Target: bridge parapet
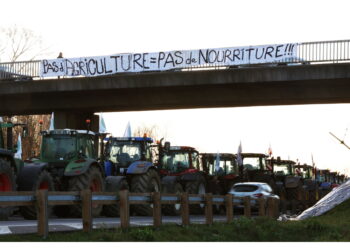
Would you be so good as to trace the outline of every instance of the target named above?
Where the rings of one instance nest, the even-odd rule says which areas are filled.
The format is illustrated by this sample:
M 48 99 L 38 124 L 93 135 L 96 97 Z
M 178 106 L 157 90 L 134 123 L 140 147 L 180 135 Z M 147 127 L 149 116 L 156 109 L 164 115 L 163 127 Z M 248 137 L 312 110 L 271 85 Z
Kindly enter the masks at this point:
M 139 73 L 149 71 L 155 69 L 177 71 L 216 70 L 224 70 L 230 68 L 242 68 L 254 66 L 265 67 L 277 67 L 281 65 L 298 65 L 328 63 L 339 63 L 350 62 L 350 40 L 339 40 L 335 41 L 326 41 L 273 45 L 252 46 L 231 48 L 210 49 L 193 51 L 183 51 L 186 57 L 181 57 L 182 51 L 160 52 L 156 53 L 126 54 L 122 54 L 109 56 L 109 59 L 113 59 L 116 63 L 124 57 L 127 58 L 133 55 L 133 59 L 129 63 L 140 68 Z M 34 61 L 27 61 L 0 63 L 0 80 L 8 80 L 21 81 L 51 79 L 57 79 L 57 77 L 48 76 L 43 73 L 47 60 L 38 60 Z M 75 67 L 70 68 L 73 73 L 63 76 L 67 78 L 79 76 L 84 77 L 92 74 L 101 76 L 102 74 L 97 74 L 98 69 L 98 65 L 95 65 L 95 71 L 88 73 L 89 69 L 84 70 L 89 64 L 89 58 L 82 58 Z M 95 57 L 100 59 L 100 71 L 104 67 L 103 73 L 113 74 L 112 69 L 108 69 L 103 57 Z M 253 56 L 254 50 L 257 58 L 260 55 L 271 56 L 271 60 L 253 60 Z M 159 67 L 151 68 L 145 64 L 147 56 L 151 65 L 156 63 Z M 196 52 L 198 58 L 192 58 L 192 52 Z M 160 63 L 166 65 L 166 67 L 160 67 Z M 128 70 L 114 72 L 130 72 L 132 72 Z M 94 65 L 95 61 L 91 61 L 90 65 Z M 168 67 L 168 65 L 174 65 L 174 67 Z M 70 60 L 68 59 L 56 59 L 59 60 Z M 123 66 L 122 61 L 119 67 Z M 201 59 L 203 63 L 197 61 Z M 245 59 L 249 56 L 249 60 Z M 179 63 L 176 67 L 175 63 Z M 188 59 L 191 59 L 188 63 Z

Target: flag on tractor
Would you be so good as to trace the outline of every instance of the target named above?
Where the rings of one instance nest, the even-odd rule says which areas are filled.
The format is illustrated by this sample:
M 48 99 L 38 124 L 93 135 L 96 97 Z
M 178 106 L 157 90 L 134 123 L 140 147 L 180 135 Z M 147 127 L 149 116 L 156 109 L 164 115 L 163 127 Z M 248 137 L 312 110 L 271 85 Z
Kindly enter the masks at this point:
M 49 130 L 54 130 L 54 112 L 52 112 L 50 120 Z
M 243 165 L 243 161 L 241 153 L 242 153 L 242 147 L 241 142 L 240 142 L 237 152 L 237 162 L 238 166 L 242 166 Z
M 272 154 L 272 149 L 270 144 L 268 150 L 268 154 L 271 158 Z
M 219 151 L 216 156 L 215 165 L 215 172 L 218 172 L 220 169 L 220 156 Z
M 17 143 L 17 151 L 14 156 L 14 157 L 18 159 L 22 159 L 22 147 L 21 136 L 19 133 Z
M 129 121 L 127 125 L 127 126 L 124 132 L 124 135 L 122 136 L 127 137 L 132 137 L 131 126 Z
M 99 133 L 107 133 L 107 131 L 103 115 L 101 112 L 99 115 Z

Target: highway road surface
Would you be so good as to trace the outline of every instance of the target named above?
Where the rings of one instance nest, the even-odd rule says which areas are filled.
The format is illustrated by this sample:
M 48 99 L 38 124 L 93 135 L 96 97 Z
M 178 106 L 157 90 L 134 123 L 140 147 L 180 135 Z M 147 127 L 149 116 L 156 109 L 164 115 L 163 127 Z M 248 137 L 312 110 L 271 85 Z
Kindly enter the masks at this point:
M 37 220 L 25 220 L 19 216 L 10 217 L 8 221 L 0 221 L 0 240 L 2 235 L 11 234 L 28 234 L 37 233 Z M 82 219 L 76 218 L 63 219 L 55 218 L 49 218 L 49 232 L 70 231 L 82 230 Z M 93 228 L 111 228 L 120 226 L 120 218 L 112 218 L 102 217 L 100 218 L 93 218 Z M 153 217 L 131 216 L 130 219 L 130 226 L 148 226 L 153 225 Z M 163 216 L 162 219 L 163 224 L 167 224 L 171 223 L 176 224 L 181 224 L 181 217 L 177 216 Z M 205 223 L 205 217 L 201 215 L 191 215 L 190 219 L 190 223 L 196 223 L 201 224 Z M 227 217 L 220 215 L 214 215 L 214 221 L 225 221 Z

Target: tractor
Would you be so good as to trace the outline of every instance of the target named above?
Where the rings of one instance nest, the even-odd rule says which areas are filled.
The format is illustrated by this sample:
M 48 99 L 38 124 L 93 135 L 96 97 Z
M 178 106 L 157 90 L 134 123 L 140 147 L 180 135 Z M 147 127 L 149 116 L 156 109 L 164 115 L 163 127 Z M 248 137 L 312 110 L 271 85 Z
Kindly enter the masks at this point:
M 231 189 L 234 184 L 242 181 L 239 175 L 238 167 L 235 155 L 228 153 L 200 153 L 203 170 L 206 174 L 207 192 L 218 195 L 226 195 Z M 225 206 L 214 205 L 214 213 L 220 213 L 225 210 Z
M 206 174 L 207 181 L 208 185 L 208 192 L 216 194 L 224 195 L 228 193 L 234 184 L 241 181 L 241 178 L 239 177 L 239 173 L 235 155 L 228 153 L 201 153 L 201 158 L 203 169 Z
M 152 146 L 153 140 L 145 135 L 144 137 L 110 137 L 106 138 L 105 152 L 104 155 L 105 160 L 104 165 L 106 176 L 106 191 L 113 192 L 117 192 L 121 190 L 129 190 L 134 193 L 161 192 L 160 178 L 158 174 L 157 169 L 153 161 L 153 155 Z M 147 216 L 152 214 L 152 205 L 132 205 L 132 211 L 134 214 Z M 104 208 L 104 215 L 114 217 L 119 215 L 119 206 L 115 205 L 106 205 Z
M 164 147 L 161 142 L 158 145 L 158 163 L 159 173 L 161 177 L 162 193 L 178 194 L 184 192 L 191 194 L 206 194 L 206 182 L 205 173 L 200 168 L 199 152 L 195 148 L 187 146 L 170 146 L 170 142 L 165 142 Z M 182 207 L 177 203 L 176 205 L 163 205 L 163 213 L 170 215 L 179 215 Z M 203 213 L 204 205 L 194 205 L 190 205 L 190 212 L 194 214 Z
M 316 177 L 319 186 L 319 190 L 321 195 L 321 197 L 323 197 L 329 193 L 332 189 L 332 184 L 330 178 L 330 170 L 326 169 L 319 169 L 321 170 L 317 170 L 317 179 Z
M 240 174 L 243 180 L 250 182 L 252 181 L 257 182 L 263 182 L 269 184 L 276 194 L 276 183 L 273 172 L 273 169 L 271 165 L 267 160 L 267 155 L 259 153 L 242 153 L 241 155 L 243 163 L 243 166 L 239 166 L 240 168 Z
M 280 195 L 285 195 L 287 200 L 293 200 L 293 199 L 297 200 L 298 195 L 296 194 L 300 191 L 298 187 L 302 187 L 302 185 L 301 178 L 297 176 L 293 173 L 293 168 L 295 164 L 295 162 L 290 160 L 283 160 L 282 161 L 280 157 L 275 158 L 277 159 L 271 159 L 271 161 L 273 168 L 274 175 L 276 182 L 276 186 L 282 187 L 284 187 L 279 190 L 285 190 L 283 194 L 280 191 Z
M 93 132 L 86 130 L 60 129 L 46 131 L 41 131 L 42 139 L 40 157 L 26 160 L 22 169 L 18 175 L 18 189 L 21 191 L 33 191 L 41 189 L 45 189 L 49 191 L 79 191 L 89 189 L 93 192 L 104 191 L 104 169 L 98 161 L 98 146 L 99 136 Z M 57 215 L 63 217 L 73 216 L 78 218 L 82 213 L 82 209 L 81 205 L 76 205 L 72 206 L 58 206 L 49 209 L 49 214 L 54 210 Z M 27 219 L 36 219 L 37 213 L 35 206 L 20 207 L 21 214 Z M 92 208 L 92 216 L 98 216 L 102 210 L 102 206 L 94 204 Z
M 280 198 L 281 208 L 285 208 L 287 194 L 286 196 L 286 190 L 282 182 L 276 180 L 276 176 L 273 170 L 273 164 L 272 159 L 268 159 L 268 155 L 260 153 L 241 153 L 241 156 L 243 165 L 239 166 L 240 175 L 244 181 L 253 182 L 260 182 L 267 183 L 272 189 L 275 194 L 279 195 Z
M 291 189 L 289 193 L 288 194 L 290 199 L 295 199 L 299 201 L 304 200 L 308 197 L 309 202 L 311 202 L 312 206 L 316 201 L 316 196 L 317 182 L 315 176 L 315 168 L 312 166 L 305 164 L 297 164 L 292 167 L 292 172 L 295 177 L 295 178 L 299 178 L 298 186 L 294 189 Z
M 23 161 L 14 157 L 15 150 L 13 146 L 13 128 L 17 126 L 23 126 L 23 134 L 24 138 L 26 136 L 27 128 L 25 124 L 20 124 L 6 123 L 2 121 L 2 118 L 0 118 L 0 192 L 5 192 L 16 191 L 17 187 L 16 181 L 16 177 L 23 165 Z M 14 208 L 10 207 L 0 207 L 0 220 L 6 220 L 11 214 Z M 5 144 L 4 139 L 3 130 L 7 131 L 7 146 L 5 149 Z

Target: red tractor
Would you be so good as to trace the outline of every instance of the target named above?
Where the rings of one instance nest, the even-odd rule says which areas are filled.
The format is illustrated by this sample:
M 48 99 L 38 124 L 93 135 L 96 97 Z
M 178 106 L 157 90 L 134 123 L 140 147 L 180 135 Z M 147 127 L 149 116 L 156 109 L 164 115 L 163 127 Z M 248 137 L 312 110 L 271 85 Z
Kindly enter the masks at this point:
M 170 193 L 179 194 L 183 192 L 187 192 L 190 194 L 206 194 L 206 184 L 205 173 L 200 168 L 199 153 L 195 148 L 187 146 L 170 146 L 170 142 L 165 142 L 164 147 L 160 142 L 158 145 L 159 153 L 159 158 L 157 166 L 161 179 L 162 193 Z M 163 213 L 170 215 L 179 215 L 181 211 L 180 203 L 175 205 L 163 205 Z M 202 213 L 204 206 L 202 205 L 190 205 L 191 213 Z

